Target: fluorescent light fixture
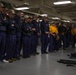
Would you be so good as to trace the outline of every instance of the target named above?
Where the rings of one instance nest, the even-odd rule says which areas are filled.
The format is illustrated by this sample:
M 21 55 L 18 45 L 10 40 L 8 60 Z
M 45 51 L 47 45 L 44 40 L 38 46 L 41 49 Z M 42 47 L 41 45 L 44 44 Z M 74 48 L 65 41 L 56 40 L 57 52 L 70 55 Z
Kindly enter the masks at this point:
M 58 2 L 54 2 L 54 5 L 58 5 L 67 4 L 73 3 L 70 1 L 60 1 Z
M 18 7 L 20 8 L 15 8 L 15 10 L 26 10 L 30 8 L 28 7 Z
M 45 14 L 41 14 L 42 17 L 45 16 L 47 17 L 49 15 Z
M 53 20 L 59 20 L 61 18 L 56 17 L 52 17 Z
M 71 22 L 68 20 L 63 20 L 63 22 Z

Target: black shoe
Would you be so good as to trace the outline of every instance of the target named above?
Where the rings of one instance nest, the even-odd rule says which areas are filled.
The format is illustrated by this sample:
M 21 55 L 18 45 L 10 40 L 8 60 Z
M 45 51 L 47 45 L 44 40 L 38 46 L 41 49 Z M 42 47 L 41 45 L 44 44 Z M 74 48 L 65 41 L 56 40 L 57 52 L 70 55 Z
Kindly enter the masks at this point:
M 27 56 L 27 58 L 30 58 L 30 56 Z
M 20 57 L 15 58 L 18 60 L 20 60 Z
M 38 51 L 37 53 L 36 51 L 35 54 L 39 55 Z
M 19 56 L 20 57 L 22 57 L 21 53 Z
M 66 48 L 63 48 L 63 50 L 66 50 Z
M 8 63 L 13 63 L 13 60 L 11 59 L 6 60 L 10 62 Z
M 21 57 L 25 59 L 28 57 L 26 56 Z
M 54 53 L 59 52 L 56 50 L 54 50 Z
M 24 59 L 29 58 L 31 57 L 29 56 L 23 56 Z
M 67 56 L 72 56 L 69 54 L 67 54 Z
M 48 52 L 43 52 L 46 54 L 48 54 Z
M 48 54 L 48 52 L 42 52 L 42 54 Z
M 59 50 L 62 50 L 62 48 L 59 48 Z
M 18 60 L 16 58 L 12 58 L 13 62 L 14 61 Z
M 45 54 L 43 52 L 40 54 Z
M 32 53 L 33 56 L 37 55 L 35 54 L 37 53 Z
M 49 53 L 54 53 L 54 51 L 50 51 Z

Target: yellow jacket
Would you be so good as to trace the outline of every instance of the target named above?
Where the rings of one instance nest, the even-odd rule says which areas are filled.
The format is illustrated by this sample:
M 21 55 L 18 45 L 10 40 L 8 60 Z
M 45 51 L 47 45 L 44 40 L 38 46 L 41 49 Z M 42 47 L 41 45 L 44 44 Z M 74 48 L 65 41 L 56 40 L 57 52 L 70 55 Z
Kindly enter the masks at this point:
M 76 35 L 76 28 L 72 28 L 71 30 L 71 34 L 74 35 Z
M 53 34 L 53 33 L 58 34 L 58 28 L 56 26 L 52 25 L 50 25 L 49 28 L 50 33 Z

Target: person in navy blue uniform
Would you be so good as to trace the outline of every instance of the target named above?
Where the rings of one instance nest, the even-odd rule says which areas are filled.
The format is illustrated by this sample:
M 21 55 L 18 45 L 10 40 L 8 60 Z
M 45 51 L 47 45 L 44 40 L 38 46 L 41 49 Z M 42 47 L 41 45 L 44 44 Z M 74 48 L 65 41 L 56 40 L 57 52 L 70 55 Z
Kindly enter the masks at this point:
M 23 23 L 22 24 L 22 33 L 23 45 L 23 58 L 29 58 L 30 56 L 31 43 L 31 27 L 29 23 L 29 16 L 27 15 L 25 15 L 25 18 Z
M 49 25 L 48 20 L 46 16 L 45 17 L 44 15 L 43 20 L 41 23 L 41 53 L 43 54 L 47 54 L 48 53 L 47 50 L 48 43 L 49 37 L 48 39 L 49 31 Z
M 64 24 L 62 22 L 61 24 L 58 28 L 60 40 L 59 39 L 60 43 L 59 41 L 60 45 L 60 49 L 62 45 L 61 44 L 61 40 L 63 43 L 63 48 L 65 51 L 67 44 L 66 40 L 67 42 L 66 34 L 67 30 Z
M 32 22 L 33 20 L 32 16 L 29 16 L 29 22 L 28 22 L 31 28 L 31 33 L 30 31 L 31 35 L 31 38 L 30 36 L 31 42 L 31 44 L 30 55 L 34 55 L 35 53 L 34 54 L 35 48 L 35 43 L 34 39 L 35 41 L 34 35 L 36 30 Z
M 33 49 L 32 47 L 33 51 L 32 53 L 35 55 L 40 53 L 37 52 L 38 40 L 40 33 L 39 22 L 37 22 L 38 18 L 38 16 L 36 15 L 34 15 L 32 23 L 33 25 L 32 31 L 33 29 L 32 41 L 32 42 L 33 47 L 32 45 Z
M 67 31 L 66 34 L 67 41 L 65 42 L 67 42 L 66 46 L 67 48 L 70 47 L 71 41 L 71 29 L 72 29 L 69 23 L 66 24 L 67 28 L 66 26 Z
M 6 52 L 6 58 L 11 64 L 13 62 L 15 57 L 14 52 L 15 54 L 15 50 L 16 46 L 15 48 L 16 44 L 16 29 L 17 31 L 16 26 L 16 21 L 14 19 L 14 11 L 13 10 L 9 10 L 8 15 L 8 20 L 7 33 L 7 39 Z
M 5 9 L 3 5 L 2 4 L 1 2 L 0 4 L 0 61 L 4 61 L 5 54 L 5 50 L 6 40 L 6 32 L 7 22 L 6 13 L 4 11 Z
M 23 16 L 23 12 L 18 12 L 15 16 L 16 26 L 17 24 L 16 28 L 17 26 L 16 39 L 16 50 L 15 57 L 19 60 L 20 60 L 20 56 L 21 48 L 21 36 L 22 28 L 21 27 L 22 23 L 21 19 Z
M 75 47 L 76 39 L 76 28 L 75 24 L 70 25 L 72 26 L 71 31 L 71 46 L 74 50 Z

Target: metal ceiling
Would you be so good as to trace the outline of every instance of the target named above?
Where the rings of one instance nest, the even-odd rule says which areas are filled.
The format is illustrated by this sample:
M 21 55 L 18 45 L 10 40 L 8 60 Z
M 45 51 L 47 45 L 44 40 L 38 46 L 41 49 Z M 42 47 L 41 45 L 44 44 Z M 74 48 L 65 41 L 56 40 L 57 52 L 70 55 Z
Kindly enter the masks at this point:
M 1 1 L 7 2 L 15 5 L 24 5 L 24 3 L 28 3 L 30 8 L 29 10 L 24 10 L 25 12 L 37 14 L 44 14 L 42 13 L 47 14 L 48 14 L 49 17 L 53 17 L 54 16 L 59 17 L 63 19 L 67 19 L 75 21 L 76 17 L 76 0 L 70 0 L 75 3 L 74 4 L 62 5 L 56 6 L 52 3 L 58 1 L 60 0 L 58 0 L 0 0 Z M 63 1 L 61 0 L 59 1 Z

